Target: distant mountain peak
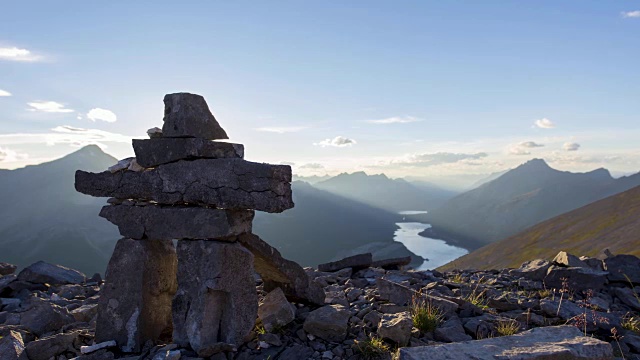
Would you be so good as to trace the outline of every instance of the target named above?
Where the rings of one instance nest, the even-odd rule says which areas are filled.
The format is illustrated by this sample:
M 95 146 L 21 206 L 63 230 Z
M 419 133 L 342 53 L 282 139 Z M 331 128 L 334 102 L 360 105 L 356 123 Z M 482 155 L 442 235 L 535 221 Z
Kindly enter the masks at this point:
M 536 158 L 534 158 L 517 167 L 520 168 L 542 169 L 551 169 L 551 168 L 544 159 Z

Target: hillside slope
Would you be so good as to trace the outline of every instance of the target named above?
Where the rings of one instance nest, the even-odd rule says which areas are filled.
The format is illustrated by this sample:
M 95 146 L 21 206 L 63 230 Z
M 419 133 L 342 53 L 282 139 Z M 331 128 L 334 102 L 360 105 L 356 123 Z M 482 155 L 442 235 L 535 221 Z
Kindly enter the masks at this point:
M 518 234 L 486 246 L 443 266 L 440 270 L 461 269 L 493 269 L 518 267 L 525 261 L 538 258 L 551 259 L 561 250 L 588 256 L 596 256 L 606 248 L 615 254 L 622 253 L 640 256 L 640 186 L 622 193 L 609 197 L 538 224 Z
M 574 173 L 555 170 L 548 166 L 544 160 L 534 159 L 473 190 L 464 193 L 452 199 L 439 208 L 431 212 L 427 217 L 433 228 L 423 235 L 440 238 L 457 240 L 468 248 L 473 249 L 518 233 L 531 226 L 543 221 L 612 195 L 640 185 L 640 174 L 615 180 L 606 169 L 599 169 L 585 173 Z

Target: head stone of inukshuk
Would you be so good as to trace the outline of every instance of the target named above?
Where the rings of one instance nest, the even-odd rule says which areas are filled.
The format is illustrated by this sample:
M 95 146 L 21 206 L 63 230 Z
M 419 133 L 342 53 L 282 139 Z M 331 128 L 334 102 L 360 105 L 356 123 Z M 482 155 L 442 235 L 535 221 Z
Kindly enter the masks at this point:
M 138 352 L 147 341 L 171 340 L 182 347 L 190 347 L 202 357 L 240 345 L 255 325 L 258 303 L 254 277 L 254 252 L 258 258 L 263 253 L 277 254 L 278 259 L 267 259 L 267 272 L 285 272 L 293 274 L 287 285 L 294 295 L 296 290 L 304 299 L 309 285 L 302 269 L 296 264 L 283 259 L 264 242 L 251 233 L 254 210 L 277 213 L 293 207 L 291 188 L 291 167 L 243 161 L 244 149 L 242 145 L 212 140 L 229 139 L 215 119 L 202 96 L 188 93 L 167 94 L 164 99 L 165 111 L 163 129 L 150 129 L 148 139 L 132 141 L 136 158 L 125 159 L 107 171 L 99 173 L 76 172 L 77 191 L 94 196 L 111 198 L 99 214 L 116 225 L 123 237 L 117 244 L 107 269 L 104 288 L 101 293 L 96 328 L 96 342 L 114 340 L 123 352 Z

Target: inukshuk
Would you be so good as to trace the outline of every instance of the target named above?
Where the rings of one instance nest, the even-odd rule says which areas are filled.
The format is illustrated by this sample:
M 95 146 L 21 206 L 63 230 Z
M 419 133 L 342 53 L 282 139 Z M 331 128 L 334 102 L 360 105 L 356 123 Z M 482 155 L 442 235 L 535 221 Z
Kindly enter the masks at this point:
M 254 262 L 265 283 L 265 288 L 282 287 L 289 298 L 322 304 L 324 297 L 322 290 L 311 283 L 300 266 L 282 258 L 277 251 L 251 233 L 254 211 L 280 212 L 293 207 L 291 188 L 291 167 L 243 161 L 243 145 L 212 141 L 229 138 L 209 110 L 203 96 L 185 93 L 165 95 L 165 112 L 163 130 L 149 131 L 150 139 L 134 140 L 135 162 L 100 173 L 76 172 L 76 190 L 94 196 L 111 198 L 99 215 L 116 224 L 124 238 L 118 241 L 106 272 L 105 286 L 101 296 L 96 327 L 96 342 L 114 340 L 124 352 L 138 352 L 147 340 L 156 341 L 172 333 L 174 343 L 192 348 L 202 357 L 241 343 L 255 325 L 258 303 L 254 278 Z M 178 238 L 177 251 L 171 242 Z

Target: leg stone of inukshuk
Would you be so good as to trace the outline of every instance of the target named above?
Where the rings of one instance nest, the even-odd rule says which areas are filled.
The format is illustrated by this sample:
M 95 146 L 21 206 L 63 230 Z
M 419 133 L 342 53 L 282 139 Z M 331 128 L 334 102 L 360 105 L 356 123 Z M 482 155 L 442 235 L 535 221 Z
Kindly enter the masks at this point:
M 232 243 L 209 240 L 180 240 L 177 247 L 178 259 L 178 290 L 173 302 L 173 342 L 181 346 L 190 346 L 201 357 L 211 356 L 226 344 L 237 346 L 243 343 L 246 337 L 254 326 L 257 315 L 258 299 L 253 276 L 253 255 L 239 243 Z
M 169 338 L 171 334 L 171 308 L 172 300 L 177 288 L 176 274 L 177 258 L 175 248 L 170 240 L 134 240 L 125 238 L 118 241 L 106 272 L 105 284 L 100 295 L 96 328 L 96 342 L 115 340 L 119 348 L 125 352 L 139 352 L 147 340 L 157 341 L 163 337 Z

